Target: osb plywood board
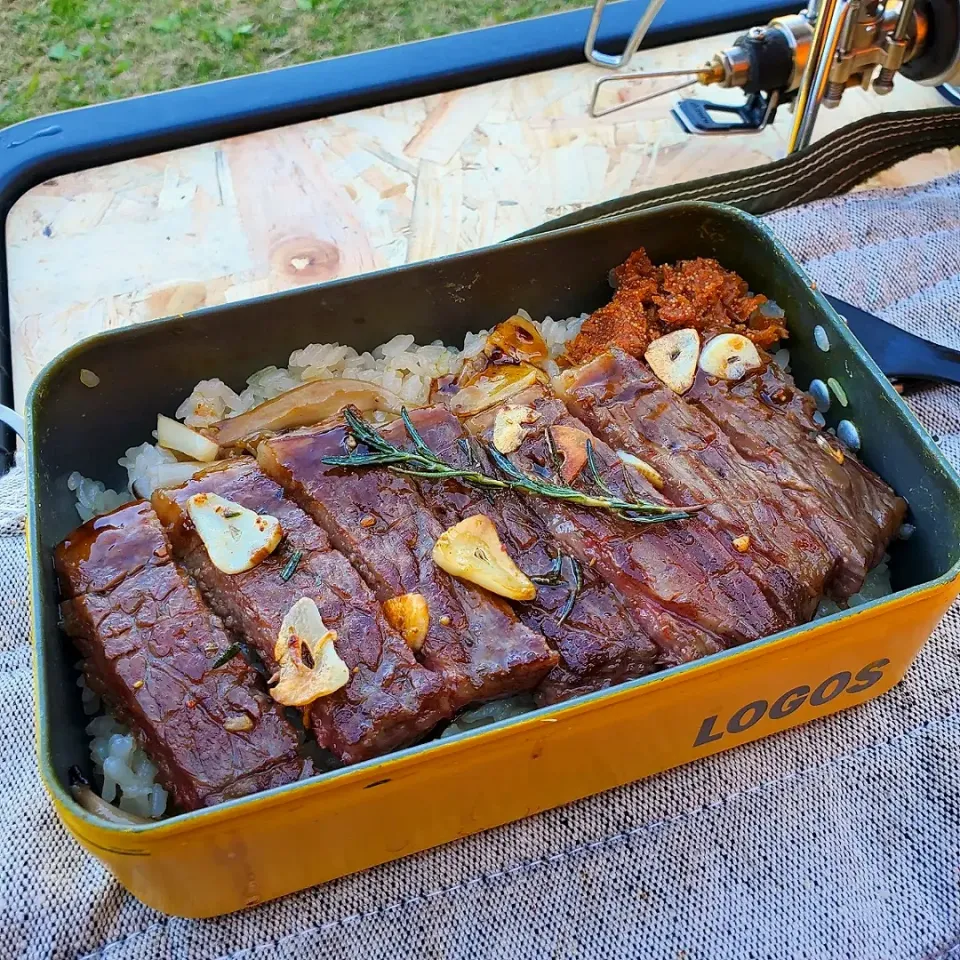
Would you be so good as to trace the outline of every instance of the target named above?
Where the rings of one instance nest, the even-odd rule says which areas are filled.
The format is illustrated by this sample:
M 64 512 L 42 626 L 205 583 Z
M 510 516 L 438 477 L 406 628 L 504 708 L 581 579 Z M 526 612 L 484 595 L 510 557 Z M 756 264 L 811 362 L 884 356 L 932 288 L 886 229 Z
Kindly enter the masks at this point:
M 783 155 L 792 115 L 783 109 L 774 126 L 755 136 L 687 137 L 668 113 L 674 97 L 659 99 L 595 121 L 586 113 L 593 82 L 604 71 L 583 64 L 119 163 L 48 181 L 22 196 L 6 223 L 14 378 L 18 408 L 33 377 L 48 360 L 80 338 L 115 327 L 492 243 L 583 206 L 645 189 L 763 163 Z M 936 92 L 898 79 L 896 92 L 885 98 L 850 90 L 837 110 L 821 112 L 818 135 L 870 113 L 943 105 Z M 730 35 L 640 53 L 634 66 L 648 70 L 700 63 L 734 38 Z M 898 185 L 941 175 L 960 166 L 960 151 L 918 158 L 878 177 L 878 183 Z M 694 95 L 717 97 L 725 92 L 694 90 Z

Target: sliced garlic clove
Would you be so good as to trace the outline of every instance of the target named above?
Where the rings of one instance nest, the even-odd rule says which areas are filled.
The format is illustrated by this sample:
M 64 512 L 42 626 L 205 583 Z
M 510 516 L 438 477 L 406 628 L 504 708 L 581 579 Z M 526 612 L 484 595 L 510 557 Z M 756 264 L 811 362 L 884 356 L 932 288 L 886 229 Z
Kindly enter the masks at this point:
M 390 625 L 399 632 L 409 647 L 415 651 L 420 649 L 427 635 L 430 620 L 428 603 L 423 595 L 416 593 L 409 593 L 386 600 L 382 605 L 385 617 Z
M 657 490 L 663 490 L 665 485 L 665 481 L 659 472 L 651 465 L 645 461 L 625 451 L 619 450 L 616 454 L 623 463 L 632 467 L 639 473 Z
M 756 347 L 748 338 L 738 334 L 721 334 L 711 339 L 704 347 L 700 355 L 699 367 L 708 375 L 722 379 L 737 380 L 743 377 L 751 370 L 761 367 L 762 363 Z
M 541 417 L 534 409 L 528 406 L 507 406 L 499 409 L 496 414 L 493 435 L 493 445 L 501 454 L 508 454 L 518 450 L 524 438 L 523 426 L 534 422 Z
M 219 452 L 219 445 L 207 437 L 177 421 L 159 414 L 157 420 L 157 439 L 158 445 L 167 449 L 185 454 L 195 460 L 207 463 L 215 460 Z
M 563 461 L 560 470 L 561 477 L 566 483 L 570 483 L 580 473 L 587 461 L 587 442 L 591 439 L 588 433 L 577 428 L 565 425 L 558 425 L 550 428 L 550 435 L 558 452 L 562 454 Z
M 644 354 L 645 359 L 656 376 L 675 393 L 683 394 L 692 387 L 696 374 L 697 362 L 700 355 L 700 335 L 693 327 L 674 331 L 659 338 L 651 343 Z
M 192 496 L 186 501 L 186 510 L 214 565 L 225 574 L 237 574 L 255 567 L 275 550 L 284 534 L 276 517 L 258 514 L 239 504 L 212 493 L 200 493 Z
M 269 689 L 273 700 L 287 706 L 306 706 L 319 698 L 330 694 L 346 685 L 350 676 L 349 669 L 336 651 L 335 644 L 337 633 L 328 629 L 324 623 L 314 600 L 303 596 L 290 608 L 282 623 L 274 651 L 274 657 L 278 664 L 278 670 L 270 680 L 276 683 Z
M 486 516 L 476 515 L 467 518 L 444 532 L 435 543 L 432 556 L 437 566 L 453 576 L 467 580 L 508 599 L 528 601 L 536 597 L 536 586 L 517 566 L 507 553 L 500 540 L 493 522 Z

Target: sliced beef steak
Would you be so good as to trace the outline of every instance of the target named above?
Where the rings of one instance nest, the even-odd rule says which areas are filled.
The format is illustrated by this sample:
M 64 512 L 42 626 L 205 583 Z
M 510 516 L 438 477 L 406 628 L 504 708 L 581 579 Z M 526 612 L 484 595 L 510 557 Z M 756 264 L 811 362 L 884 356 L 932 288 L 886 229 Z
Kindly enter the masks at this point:
M 609 513 L 541 497 L 534 507 L 554 538 L 583 563 L 616 588 L 630 607 L 641 630 L 658 645 L 664 663 L 680 663 L 777 630 L 782 622 L 758 587 L 704 526 L 691 519 L 646 525 L 629 523 Z M 622 462 L 612 450 L 569 413 L 560 398 L 538 385 L 516 396 L 511 403 L 534 409 L 537 419 L 526 428 L 522 444 L 509 455 L 511 461 L 528 475 L 553 475 L 556 469 L 556 440 L 561 429 L 573 431 L 562 436 L 591 441 L 602 480 L 616 493 L 631 500 L 635 494 L 653 502 L 670 503 L 639 474 L 627 482 Z M 492 441 L 495 410 L 468 420 L 467 429 Z M 593 489 L 584 469 L 571 481 L 587 490 Z
M 212 666 L 232 643 L 223 626 L 174 563 L 162 528 L 148 502 L 137 502 L 86 523 L 55 549 L 55 560 L 64 600 L 61 606 L 64 627 L 82 653 L 87 684 L 105 699 L 115 716 L 130 727 L 158 769 L 159 778 L 181 810 L 192 810 L 297 780 L 303 769 L 295 730 L 265 692 L 257 674 L 240 655 L 217 667 Z
M 738 381 L 717 381 L 700 373 L 685 399 L 707 415 L 756 473 L 763 475 L 782 490 L 784 499 L 793 504 L 808 526 L 826 544 L 835 560 L 835 572 L 827 584 L 827 593 L 841 601 L 859 590 L 868 571 L 882 559 L 885 549 L 903 521 L 907 503 L 813 421 L 814 404 L 774 362 L 767 362 L 764 368 Z
M 449 715 L 449 693 L 440 677 L 421 666 L 398 634 L 387 624 L 373 594 L 347 560 L 332 547 L 326 534 L 284 494 L 280 486 L 261 472 L 253 458 L 230 461 L 225 468 L 206 472 L 176 489 L 154 492 L 154 505 L 170 537 L 177 557 L 197 580 L 205 596 L 229 628 L 248 639 L 271 670 L 276 669 L 274 650 L 283 620 L 292 605 L 305 596 L 315 601 L 326 626 L 337 633 L 335 647 L 352 674 L 347 686 L 308 705 L 306 719 L 318 742 L 348 764 L 412 743 Z M 285 535 L 279 548 L 251 570 L 229 576 L 214 566 L 186 511 L 186 501 L 197 493 L 213 493 L 256 512 L 276 517 Z
M 514 604 L 520 620 L 546 637 L 558 649 L 560 661 L 539 685 L 534 696 L 540 705 L 557 702 L 647 674 L 658 666 L 658 649 L 639 628 L 614 589 L 589 567 L 581 569 L 582 587 L 577 591 L 573 557 L 564 555 L 559 565 L 559 583 L 539 583 L 535 601 Z M 542 521 L 535 505 L 510 491 L 486 490 L 455 480 L 417 480 L 424 501 L 445 528 L 470 515 L 485 515 L 493 522 L 509 555 L 530 577 L 551 573 L 563 552 Z M 487 475 L 495 472 L 480 444 L 470 441 L 470 436 L 447 407 L 437 406 L 411 411 L 410 418 L 428 446 L 456 467 L 469 468 L 477 463 Z M 400 446 L 413 446 L 401 422 L 397 421 L 382 432 L 386 438 Z M 564 617 L 573 590 L 575 601 Z
M 413 481 L 382 468 L 341 468 L 324 465 L 323 458 L 346 455 L 350 449 L 345 425 L 302 430 L 260 443 L 258 450 L 260 465 L 328 532 L 334 545 L 349 557 L 373 589 L 380 602 L 406 594 L 421 594 L 429 607 L 429 628 L 418 654 L 426 666 L 442 674 L 452 690 L 452 704 L 455 710 L 472 702 L 497 698 L 532 689 L 556 665 L 557 657 L 543 637 L 522 624 L 505 601 L 461 579 L 449 576 L 432 561 L 432 548 L 444 529 L 427 509 Z
M 813 614 L 836 562 L 831 551 L 813 531 L 795 503 L 785 495 L 774 478 L 755 470 L 718 426 L 702 411 L 666 387 L 645 364 L 617 349 L 604 353 L 586 365 L 567 371 L 558 379 L 569 408 L 611 446 L 642 459 L 656 469 L 664 483 L 664 491 L 675 503 L 706 505 L 696 518 L 757 583 L 783 618 L 782 627 L 808 621 Z

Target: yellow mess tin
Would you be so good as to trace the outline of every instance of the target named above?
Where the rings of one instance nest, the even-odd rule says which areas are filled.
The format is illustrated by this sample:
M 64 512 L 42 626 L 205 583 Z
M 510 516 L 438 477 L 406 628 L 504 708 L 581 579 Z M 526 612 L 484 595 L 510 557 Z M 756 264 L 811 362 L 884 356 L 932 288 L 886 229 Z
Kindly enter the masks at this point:
M 862 703 L 895 686 L 960 590 L 960 482 L 931 439 L 803 272 L 759 221 L 730 207 L 685 202 L 459 255 L 154 322 L 92 337 L 59 356 L 38 377 L 25 404 L 29 492 L 28 528 L 40 774 L 66 828 L 138 898 L 166 913 L 200 918 L 226 913 L 559 805 Z M 117 453 L 149 436 L 158 411 L 171 412 L 199 379 L 216 375 L 235 388 L 252 372 L 310 342 L 341 341 L 366 350 L 398 333 L 459 343 L 466 331 L 488 328 L 522 306 L 536 316 L 572 316 L 606 301 L 608 270 L 641 244 L 655 261 L 712 255 L 784 307 L 789 328 L 792 370 L 802 388 L 814 377 L 841 382 L 848 404 L 839 414 L 858 425 L 864 460 L 909 501 L 914 535 L 890 548 L 893 595 L 737 649 L 485 728 L 430 742 L 281 788 L 142 826 L 111 825 L 80 808 L 70 795 L 66 773 L 72 765 L 90 767 L 72 647 L 59 631 L 52 547 L 78 523 L 66 477 L 74 470 L 120 485 Z M 101 380 L 96 390 L 82 386 L 79 370 L 92 369 Z M 824 353 L 813 334 L 819 324 L 832 346 Z

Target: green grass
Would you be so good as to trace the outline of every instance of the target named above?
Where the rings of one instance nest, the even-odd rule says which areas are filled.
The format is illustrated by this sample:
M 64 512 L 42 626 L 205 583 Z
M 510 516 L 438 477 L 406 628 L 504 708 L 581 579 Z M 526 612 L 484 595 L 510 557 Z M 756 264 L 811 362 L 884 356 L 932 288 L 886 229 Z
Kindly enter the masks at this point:
M 0 126 L 44 113 L 414 40 L 583 5 L 585 0 L 297 0 L 203 0 L 187 3 L 176 0 L 0 0 Z

